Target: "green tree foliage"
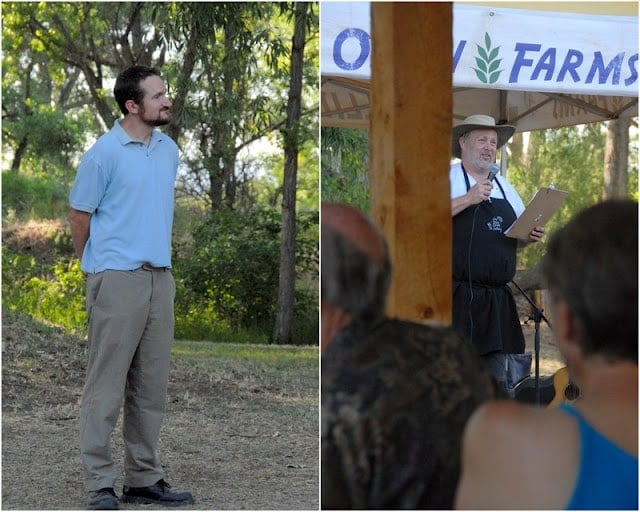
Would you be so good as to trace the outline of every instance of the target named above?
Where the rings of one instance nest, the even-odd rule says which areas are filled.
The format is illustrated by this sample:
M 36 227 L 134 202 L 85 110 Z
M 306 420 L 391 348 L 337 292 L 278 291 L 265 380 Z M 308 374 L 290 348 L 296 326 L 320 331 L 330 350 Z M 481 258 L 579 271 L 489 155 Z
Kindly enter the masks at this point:
M 368 213 L 369 209 L 370 188 L 368 159 L 369 152 L 367 132 L 363 130 L 340 128 L 322 128 L 321 133 L 321 195 L 323 201 L 336 201 L 346 203 L 356 207 Z
M 292 36 L 292 22 L 288 20 L 286 4 L 233 2 L 203 4 L 179 3 L 175 5 L 176 20 L 169 25 L 179 34 L 187 27 L 191 27 L 185 47 L 184 39 L 176 38 L 178 48 L 185 48 L 186 59 L 180 64 L 175 62 L 168 71 L 180 88 L 187 63 L 191 74 L 183 108 L 177 107 L 178 123 L 192 142 L 191 149 L 186 161 L 189 169 L 183 180 L 182 187 L 188 193 L 204 200 L 213 211 L 223 207 L 233 208 L 246 176 L 236 172 L 238 168 L 247 168 L 239 160 L 239 153 L 250 145 L 282 127 L 285 121 L 289 66 L 287 58 L 290 50 L 287 42 Z M 306 102 L 302 127 L 310 133 L 317 118 L 317 79 L 318 55 L 317 51 L 306 60 L 305 89 L 302 98 Z
M 2 102 L 3 153 L 10 158 L 9 168 L 15 172 L 27 170 L 31 174 L 55 175 L 62 180 L 69 181 L 73 155 L 84 142 L 87 118 L 83 116 L 70 92 L 77 82 L 78 72 L 68 72 L 64 62 L 51 60 L 38 37 L 39 30 L 30 31 L 28 27 L 34 23 L 34 4 L 4 3 L 3 8 Z
M 508 177 L 527 204 L 539 188 L 553 184 L 557 188 L 569 192 L 567 198 L 558 211 L 546 226 L 546 235 L 541 243 L 533 244 L 519 252 L 519 267 L 529 268 L 535 265 L 544 253 L 549 234 L 569 220 L 578 211 L 601 200 L 603 188 L 604 164 L 604 151 L 606 132 L 603 123 L 590 124 L 530 133 L 531 141 L 529 145 L 531 153 L 528 157 L 529 165 L 525 164 L 520 157 L 508 162 Z M 630 175 L 630 198 L 637 189 L 637 165 L 632 164 L 628 168 Z
M 65 258 L 58 260 L 49 271 L 54 275 L 41 275 L 42 271 L 34 257 L 13 253 L 3 246 L 2 251 L 2 293 L 3 303 L 11 309 L 25 312 L 36 319 L 58 325 L 79 333 L 86 327 L 86 313 L 84 307 L 84 276 L 81 270 L 79 261 Z
M 276 211 L 259 209 L 240 215 L 228 210 L 220 210 L 209 216 L 194 229 L 192 243 L 188 253 L 180 256 L 179 283 L 184 295 L 188 297 L 187 304 L 197 304 L 200 311 L 214 311 L 218 317 L 229 320 L 235 327 L 264 329 L 269 333 L 275 308 L 278 283 L 278 261 L 280 246 L 280 220 Z M 317 326 L 317 294 L 302 284 L 308 276 L 318 271 L 318 255 L 317 212 L 301 212 L 298 218 L 298 231 L 301 235 L 298 240 L 297 268 L 299 285 L 296 291 L 296 320 L 299 326 L 310 323 Z M 297 342 L 314 343 L 317 336 L 317 328 L 312 337 Z
M 21 218 L 58 219 L 66 215 L 68 211 L 67 200 L 68 188 L 55 176 L 46 175 L 40 176 L 26 176 L 22 174 L 9 172 L 3 173 L 2 186 L 2 218 L 11 222 Z

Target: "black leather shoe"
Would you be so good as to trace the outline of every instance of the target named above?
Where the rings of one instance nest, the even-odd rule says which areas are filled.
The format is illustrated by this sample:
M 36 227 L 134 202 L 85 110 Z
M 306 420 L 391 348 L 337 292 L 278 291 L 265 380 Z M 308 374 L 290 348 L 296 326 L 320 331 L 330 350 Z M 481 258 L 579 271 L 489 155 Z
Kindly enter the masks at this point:
M 119 510 L 118 499 L 113 488 L 103 488 L 97 491 L 90 492 L 89 495 L 88 510 Z
M 126 503 L 149 504 L 158 504 L 163 506 L 172 507 L 184 505 L 193 504 L 194 501 L 191 492 L 176 492 L 170 491 L 170 486 L 162 479 L 155 484 L 147 487 L 135 487 L 123 486 L 123 492 L 122 501 Z

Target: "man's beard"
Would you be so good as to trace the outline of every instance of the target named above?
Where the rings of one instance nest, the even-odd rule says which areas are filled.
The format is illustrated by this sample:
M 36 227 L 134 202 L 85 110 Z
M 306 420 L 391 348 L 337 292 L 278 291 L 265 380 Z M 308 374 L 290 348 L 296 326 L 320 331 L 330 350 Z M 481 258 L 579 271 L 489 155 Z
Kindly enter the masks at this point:
M 140 114 L 140 119 L 146 124 L 151 127 L 157 127 L 166 125 L 170 123 L 171 119 L 170 110 L 167 109 L 158 113 L 158 117 L 154 118 L 149 118 L 145 117 L 145 113 L 144 109 Z M 161 117 L 162 112 L 166 112 L 170 114 L 165 117 Z
M 473 162 L 477 168 L 478 169 L 482 171 L 488 171 L 489 169 L 489 165 L 493 162 L 489 161 L 485 161 L 481 156 L 478 156 Z

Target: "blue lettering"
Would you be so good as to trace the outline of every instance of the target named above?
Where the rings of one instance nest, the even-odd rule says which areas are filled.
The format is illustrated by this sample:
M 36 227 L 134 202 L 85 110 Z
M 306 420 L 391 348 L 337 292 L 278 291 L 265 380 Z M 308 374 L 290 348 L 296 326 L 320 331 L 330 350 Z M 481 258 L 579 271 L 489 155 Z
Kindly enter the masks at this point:
M 638 74 L 636 64 L 638 60 L 639 54 L 634 54 L 636 55 L 631 56 L 628 62 L 629 68 L 631 72 L 631 76 L 624 81 L 625 86 L 628 86 L 634 83 L 638 78 Z
M 564 61 L 562 66 L 558 74 L 557 81 L 559 82 L 563 82 L 567 73 L 570 74 L 574 82 L 578 82 L 580 78 L 576 70 L 582 63 L 584 59 L 583 54 L 579 51 L 574 49 L 570 49 L 567 54 Z
M 459 42 L 453 57 L 453 71 L 455 72 L 456 69 L 463 52 L 464 49 L 466 45 L 467 41 L 463 40 Z
M 525 58 L 525 53 L 529 51 L 540 51 L 542 45 L 538 44 L 516 43 L 515 50 L 517 53 L 511 72 L 509 79 L 509 83 L 513 83 L 518 81 L 518 76 L 521 68 L 525 66 L 531 66 L 534 60 Z
M 595 52 L 592 66 L 587 76 L 585 83 L 592 83 L 597 72 L 598 74 L 598 84 L 605 84 L 607 81 L 609 76 L 613 71 L 612 85 L 616 85 L 619 84 L 620 78 L 621 68 L 624 56 L 624 52 L 615 56 L 611 62 L 605 67 L 604 64 L 602 54 L 601 52 Z
M 532 80 L 537 80 L 538 76 L 541 72 L 546 71 L 544 81 L 548 81 L 551 80 L 555 67 L 556 53 L 556 48 L 550 48 L 544 52 L 535 68 L 531 77 Z
M 348 28 L 339 33 L 334 42 L 333 51 L 334 61 L 339 68 L 346 70 L 352 70 L 359 69 L 365 62 L 369 56 L 370 52 L 370 36 L 366 31 L 356 28 Z M 342 46 L 348 38 L 355 38 L 359 42 L 360 48 L 360 55 L 352 62 L 346 62 L 342 57 Z

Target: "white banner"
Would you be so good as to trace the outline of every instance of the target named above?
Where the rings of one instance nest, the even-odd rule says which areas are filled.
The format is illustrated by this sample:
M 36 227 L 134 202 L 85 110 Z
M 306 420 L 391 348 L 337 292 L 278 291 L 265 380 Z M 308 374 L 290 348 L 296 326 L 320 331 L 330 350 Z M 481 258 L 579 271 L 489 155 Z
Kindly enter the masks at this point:
M 587 15 L 571 13 L 549 12 L 453 4 L 453 86 L 557 93 L 626 96 L 638 96 L 638 17 Z M 371 69 L 370 2 L 321 2 L 321 73 L 369 81 Z

